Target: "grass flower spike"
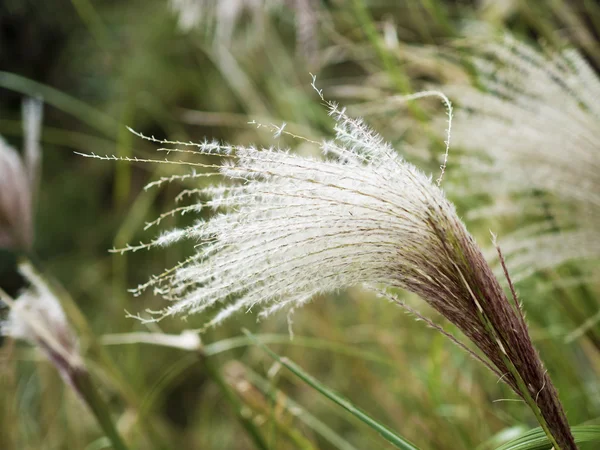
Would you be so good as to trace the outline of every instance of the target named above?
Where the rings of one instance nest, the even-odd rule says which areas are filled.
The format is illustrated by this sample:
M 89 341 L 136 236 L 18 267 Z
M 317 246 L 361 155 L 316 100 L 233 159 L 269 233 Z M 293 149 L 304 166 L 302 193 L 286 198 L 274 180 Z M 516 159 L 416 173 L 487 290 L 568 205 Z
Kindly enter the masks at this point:
M 23 340 L 39 348 L 58 370 L 64 380 L 71 384 L 73 371 L 80 370 L 83 364 L 79 355 L 77 340 L 59 301 L 47 285 L 29 264 L 22 264 L 19 268 L 22 275 L 31 283 L 31 287 L 23 291 L 15 301 L 11 299 L 0 291 L 1 299 L 9 305 L 10 309 L 7 320 L 1 323 L 0 331 L 5 335 L 17 340 Z
M 401 158 L 395 150 L 360 120 L 349 117 L 333 103 L 326 103 L 335 122 L 335 140 L 311 143 L 319 147 L 325 157 L 321 159 L 300 156 L 278 148 L 262 149 L 209 142 L 186 145 L 188 149 L 170 150 L 222 156 L 225 162 L 220 165 L 190 163 L 194 168 L 219 167 L 222 175 L 236 183 L 182 192 L 181 196 L 197 196 L 197 202 L 165 214 L 196 212 L 206 207 L 220 211 L 206 222 L 199 221 L 193 226 L 166 232 L 153 242 L 129 250 L 165 245 L 186 239 L 198 244 L 198 251 L 186 261 L 139 287 L 137 291 L 152 288 L 172 302 L 159 316 L 194 314 L 217 306 L 219 311 L 207 326 L 216 325 L 237 312 L 260 308 L 262 317 L 284 309 L 292 311 L 320 293 L 330 292 L 359 284 L 374 288 L 379 294 L 406 307 L 399 299 L 376 286 L 400 288 L 416 293 L 458 327 L 483 353 L 484 357 L 474 355 L 504 381 L 530 406 L 557 449 L 576 448 L 556 392 L 531 341 L 520 305 L 513 292 L 513 302 L 509 301 L 474 240 L 441 189 L 432 179 Z M 181 178 L 208 176 L 207 172 L 194 172 Z M 276 136 L 287 133 L 283 126 L 276 129 Z
M 317 0 L 228 0 L 224 1 L 214 0 L 169 0 L 170 8 L 177 15 L 179 28 L 183 31 L 190 31 L 195 28 L 201 30 L 204 34 L 214 32 L 214 42 L 220 46 L 231 47 L 234 36 L 240 28 L 246 30 L 245 37 L 246 46 L 258 32 L 264 34 L 266 27 L 265 22 L 269 14 L 273 14 L 281 10 L 285 11 L 287 17 L 292 17 L 295 24 L 297 49 L 309 61 L 314 63 L 317 56 L 318 46 L 318 12 L 323 10 Z M 250 19 L 246 27 L 240 26 L 244 18 Z
M 0 323 L 0 334 L 18 340 L 27 342 L 37 348 L 54 366 L 64 381 L 89 408 L 113 446 L 117 450 L 128 450 L 112 421 L 109 409 L 97 390 L 79 350 L 79 342 L 75 331 L 70 324 L 58 298 L 44 279 L 29 263 L 20 263 L 19 269 L 23 277 L 32 285 L 24 291 L 14 300 L 0 288 L 0 300 L 10 307 L 7 319 Z
M 39 100 L 27 99 L 23 105 L 23 124 L 25 141 L 23 157 L 0 137 L 0 248 L 10 248 L 29 249 L 33 242 L 33 209 L 34 199 L 37 189 L 39 164 L 41 153 L 39 144 L 42 116 L 42 105 Z
M 598 101 L 600 94 L 600 80 L 582 56 L 574 48 L 545 54 L 507 35 L 502 41 L 484 45 L 473 60 L 482 90 L 466 86 L 445 86 L 444 90 L 461 103 L 453 131 L 453 144 L 466 150 L 470 163 L 464 164 L 477 193 L 487 192 L 495 200 L 505 199 L 510 194 L 512 202 L 501 201 L 479 213 L 486 216 L 535 216 L 540 222 L 529 226 L 529 234 L 519 229 L 518 236 L 505 243 L 506 254 L 519 280 L 534 272 L 555 267 L 569 260 L 596 259 L 600 256 L 600 236 L 598 232 L 600 217 L 600 107 Z

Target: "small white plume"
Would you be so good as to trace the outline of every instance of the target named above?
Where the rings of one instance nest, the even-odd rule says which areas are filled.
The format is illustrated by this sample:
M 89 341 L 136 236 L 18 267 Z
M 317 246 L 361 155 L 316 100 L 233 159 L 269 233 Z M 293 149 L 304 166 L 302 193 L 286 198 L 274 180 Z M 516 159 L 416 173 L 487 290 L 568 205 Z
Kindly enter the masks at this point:
M 302 157 L 277 148 L 264 149 L 207 142 L 198 144 L 184 143 L 189 149 L 169 151 L 224 156 L 224 162 L 220 165 L 186 162 L 194 168 L 218 167 L 222 175 L 239 183 L 184 191 L 181 196 L 196 196 L 198 200 L 193 205 L 180 207 L 163 215 L 149 226 L 157 225 L 166 216 L 198 211 L 206 206 L 219 211 L 209 221 L 163 233 L 153 242 L 123 249 L 132 250 L 166 245 L 186 238 L 199 245 L 197 253 L 184 262 L 140 286 L 136 292 L 149 288 L 173 302 L 159 316 L 197 313 L 217 305 L 222 307 L 209 325 L 220 323 L 235 312 L 260 307 L 262 317 L 278 310 L 295 308 L 307 302 L 315 295 L 365 283 L 403 287 L 418 293 L 432 303 L 440 300 L 435 292 L 448 290 L 447 281 L 433 262 L 443 259 L 445 266 L 451 266 L 441 234 L 452 235 L 456 241 L 470 240 L 452 205 L 431 179 L 399 156 L 397 152 L 359 119 L 350 118 L 334 104 L 326 103 L 335 122 L 335 140 L 306 143 L 319 147 L 326 159 Z M 293 135 L 280 126 L 272 126 L 275 135 Z M 205 177 L 213 173 L 195 172 L 180 178 Z M 437 91 L 413 96 L 419 98 L 428 95 L 441 96 Z M 147 138 L 167 145 L 176 143 Z M 157 183 L 178 178 L 170 177 Z
M 0 332 L 4 335 L 19 340 L 25 341 L 39 348 L 68 381 L 71 369 L 81 366 L 81 361 L 78 350 L 78 342 L 61 305 L 55 294 L 29 263 L 23 263 L 19 265 L 19 270 L 24 277 L 32 286 L 26 289 L 14 300 L 0 289 L 0 300 L 8 305 L 10 309 L 6 320 L 0 323 Z
M 28 99 L 23 102 L 23 119 L 24 147 L 22 156 L 0 136 L 0 248 L 11 248 L 26 249 L 30 248 L 33 242 L 33 222 L 35 197 L 37 193 L 41 155 L 40 140 L 42 116 L 42 104 L 40 100 Z

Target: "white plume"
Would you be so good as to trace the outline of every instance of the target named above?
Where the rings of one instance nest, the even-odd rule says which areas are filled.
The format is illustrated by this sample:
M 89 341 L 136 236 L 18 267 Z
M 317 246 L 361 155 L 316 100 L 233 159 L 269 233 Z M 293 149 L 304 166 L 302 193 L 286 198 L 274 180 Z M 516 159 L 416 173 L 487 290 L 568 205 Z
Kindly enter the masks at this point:
M 598 230 L 600 217 L 600 80 L 582 56 L 573 49 L 545 54 L 507 35 L 502 42 L 487 44 L 473 61 L 478 72 L 481 89 L 467 86 L 444 86 L 446 93 L 460 102 L 453 131 L 453 144 L 469 151 L 462 165 L 471 183 L 470 191 L 478 194 L 487 193 L 495 202 L 494 206 L 475 213 L 480 216 L 537 217 L 546 222 L 519 231 L 512 240 L 505 239 L 503 248 L 518 280 L 538 270 L 555 267 L 569 260 L 600 257 L 600 234 Z
M 227 157 L 220 167 L 221 174 L 237 183 L 183 192 L 180 196 L 198 196 L 198 202 L 167 213 L 148 226 L 159 224 L 163 217 L 177 213 L 196 212 L 208 206 L 219 211 L 207 222 L 199 221 L 193 226 L 164 233 L 151 243 L 124 249 L 131 250 L 169 244 L 184 239 L 198 243 L 198 252 L 188 260 L 139 287 L 137 293 L 149 287 L 175 303 L 157 314 L 165 315 L 197 313 L 218 304 L 224 304 L 210 325 L 221 322 L 235 312 L 261 306 L 263 316 L 284 308 L 295 308 L 310 300 L 314 295 L 364 283 L 403 287 L 419 294 L 432 303 L 442 300 L 454 288 L 442 271 L 455 263 L 447 258 L 457 243 L 472 242 L 453 206 L 429 177 L 401 158 L 396 151 L 358 119 L 350 118 L 334 104 L 328 103 L 330 114 L 335 120 L 335 140 L 310 143 L 319 147 L 326 159 L 316 159 L 295 155 L 286 150 L 233 146 L 211 142 L 184 144 L 195 150 L 170 150 Z M 194 172 L 180 178 L 201 177 L 211 174 Z M 276 135 L 288 134 L 283 127 L 273 127 Z M 152 184 L 170 181 L 178 177 L 169 177 Z M 211 165 L 187 163 L 199 167 L 215 167 Z M 441 310 L 454 307 L 446 304 Z

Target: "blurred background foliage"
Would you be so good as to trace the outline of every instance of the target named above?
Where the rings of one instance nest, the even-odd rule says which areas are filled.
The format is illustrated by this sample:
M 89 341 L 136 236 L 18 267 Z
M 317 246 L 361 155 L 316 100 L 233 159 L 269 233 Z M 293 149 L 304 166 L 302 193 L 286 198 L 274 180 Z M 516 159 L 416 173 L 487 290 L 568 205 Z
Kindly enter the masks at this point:
M 182 259 L 192 250 L 184 246 L 119 255 L 107 251 L 153 237 L 158 229 L 143 230 L 145 223 L 173 207 L 175 195 L 187 186 L 181 181 L 144 191 L 145 184 L 160 177 L 182 172 L 182 168 L 139 163 L 105 162 L 83 158 L 74 152 L 163 159 L 152 144 L 129 133 L 126 125 L 146 135 L 185 141 L 215 138 L 235 143 L 292 146 L 299 152 L 315 152 L 311 147 L 285 137 L 274 140 L 271 132 L 248 122 L 286 124 L 291 132 L 314 139 L 329 136 L 331 123 L 310 83 L 313 72 L 326 97 L 348 106 L 351 113 L 362 114 L 366 103 L 444 83 L 470 83 L 470 65 L 457 56 L 457 43 L 488 38 L 505 28 L 522 39 L 560 48 L 568 44 L 580 49 L 595 68 L 600 66 L 600 6 L 588 0 L 499 1 L 327 0 L 248 1 L 84 0 L 4 0 L 0 5 L 0 134 L 18 149 L 22 145 L 21 100 L 31 95 L 44 97 L 43 168 L 36 218 L 35 259 L 48 277 L 57 280 L 74 301 L 67 309 L 79 332 L 83 351 L 126 439 L 139 449 L 253 449 L 253 445 L 235 411 L 257 424 L 272 449 L 358 449 L 391 447 L 373 432 L 280 368 L 239 331 L 245 326 L 276 350 L 423 449 L 489 449 L 536 425 L 533 417 L 496 378 L 436 332 L 425 327 L 399 309 L 357 289 L 317 299 L 294 316 L 295 340 L 289 340 L 285 315 L 258 322 L 253 314 L 243 315 L 202 336 L 208 355 L 148 345 L 112 345 L 109 334 L 151 330 L 173 333 L 200 327 L 210 315 L 167 320 L 149 327 L 125 315 L 160 308 L 164 300 L 147 294 L 136 298 L 126 291 Z M 598 280 L 557 288 L 552 281 L 590 269 L 573 263 L 525 280 L 518 285 L 535 341 L 559 391 L 572 424 L 600 423 L 600 331 L 597 326 L 566 340 L 598 311 Z M 6 341 L 0 351 L 0 449 L 101 449 L 107 445 L 90 415 L 46 361 L 30 348 Z M 436 173 L 443 144 L 438 136 L 443 105 L 428 100 L 367 118 L 405 157 L 427 171 Z M 19 284 L 13 269 L 18 254 L 2 251 L 0 285 L 15 294 Z M 516 224 L 482 220 L 468 224 L 481 242 L 488 242 L 488 228 L 500 233 Z M 454 198 L 463 214 L 479 202 L 476 196 Z M 447 324 L 417 299 L 406 299 L 451 330 Z M 189 217 L 167 217 L 161 229 L 194 220 Z M 448 177 L 456 184 L 465 176 L 453 166 L 451 153 Z

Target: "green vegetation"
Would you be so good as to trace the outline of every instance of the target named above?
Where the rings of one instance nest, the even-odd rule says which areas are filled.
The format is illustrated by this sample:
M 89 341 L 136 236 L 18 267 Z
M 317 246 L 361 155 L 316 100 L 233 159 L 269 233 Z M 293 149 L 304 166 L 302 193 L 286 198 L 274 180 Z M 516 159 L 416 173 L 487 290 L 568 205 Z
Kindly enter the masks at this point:
M 193 253 L 189 243 L 122 254 L 108 251 L 150 240 L 163 230 L 211 217 L 210 208 L 196 215 L 166 216 L 159 227 L 143 227 L 173 207 L 179 191 L 210 185 L 215 177 L 176 181 L 144 189 L 152 180 L 187 173 L 181 166 L 89 159 L 76 153 L 159 160 L 167 156 L 157 146 L 130 133 L 127 126 L 146 136 L 186 142 L 213 138 L 237 144 L 290 146 L 301 154 L 317 156 L 309 145 L 287 134 L 274 139 L 272 129 L 286 122 L 286 131 L 315 141 L 330 137 L 331 119 L 311 84 L 313 72 L 325 97 L 347 107 L 350 115 L 362 116 L 408 160 L 436 178 L 444 149 L 446 110 L 437 99 L 390 105 L 385 101 L 396 95 L 475 82 L 472 49 L 508 30 L 518 39 L 550 49 L 578 48 L 597 73 L 600 68 L 600 8 L 591 0 L 496 1 L 330 0 L 264 1 L 265 7 L 245 9 L 236 20 L 207 6 L 199 23 L 182 23 L 172 5 L 186 2 L 159 0 L 41 2 L 5 0 L 0 8 L 0 135 L 15 148 L 23 148 L 21 102 L 24 97 L 44 98 L 40 189 L 35 202 L 35 240 L 31 250 L 0 250 L 0 287 L 15 298 L 22 282 L 16 274 L 17 260 L 31 260 L 57 294 L 78 338 L 80 353 L 87 368 L 85 387 L 98 405 L 93 414 L 38 349 L 6 338 L 0 350 L 0 449 L 104 449 L 123 439 L 129 449 L 376 449 L 467 450 L 550 449 L 549 443 L 530 409 L 496 376 L 445 337 L 396 306 L 358 288 L 316 298 L 293 315 L 294 340 L 289 338 L 285 313 L 256 322 L 256 313 L 241 314 L 199 336 L 194 332 L 211 319 L 217 310 L 145 324 L 128 316 L 164 308 L 165 300 L 149 291 L 135 297 L 128 291 Z M 516 286 L 535 345 L 557 389 L 580 450 L 600 448 L 600 268 L 597 257 L 572 260 L 519 279 Z M 531 208 L 505 218 L 469 215 L 493 201 L 473 184 L 452 142 L 445 182 L 449 196 L 482 247 L 491 247 L 489 229 L 502 238 L 534 225 L 533 210 L 541 209 L 558 234 L 565 230 L 552 193 L 535 190 L 527 199 Z M 398 291 L 402 300 L 465 342 L 458 330 L 416 296 Z M 208 165 L 220 162 L 204 155 L 194 159 Z M 185 153 L 172 159 L 191 161 Z M 451 99 L 460 108 L 460 94 Z M 594 162 L 600 161 L 600 141 Z

